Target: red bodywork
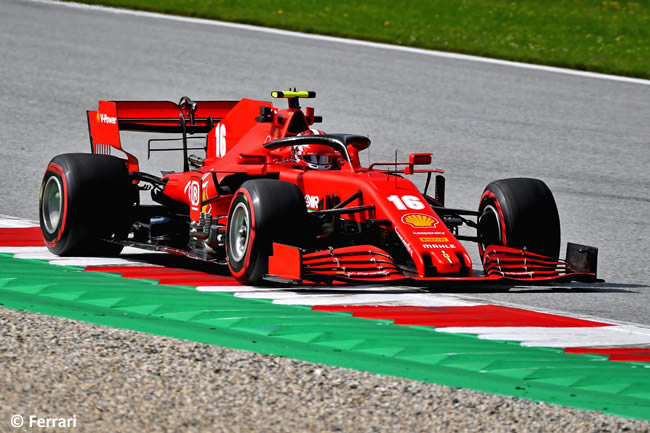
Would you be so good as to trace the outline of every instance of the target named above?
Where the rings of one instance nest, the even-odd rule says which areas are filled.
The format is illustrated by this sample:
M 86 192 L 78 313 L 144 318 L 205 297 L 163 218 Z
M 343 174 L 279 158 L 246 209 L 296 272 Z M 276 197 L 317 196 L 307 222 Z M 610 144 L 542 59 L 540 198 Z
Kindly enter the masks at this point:
M 264 145 L 296 134 L 309 128 L 316 119 L 312 108 L 298 108 L 278 109 L 269 102 L 247 99 L 236 101 L 197 101 L 183 105 L 165 101 L 100 101 L 98 111 L 88 111 L 88 117 L 92 151 L 103 154 L 125 152 L 130 173 L 139 171 L 137 159 L 121 148 L 119 130 L 183 132 L 181 125 L 184 121 L 187 134 L 197 131 L 207 133 L 206 156 L 201 167 L 183 172 L 164 175 L 164 195 L 189 206 L 191 221 L 198 221 L 201 213 L 208 213 L 218 220 L 224 220 L 228 214 L 233 194 L 220 194 L 217 187 L 226 178 L 238 173 L 248 176 L 268 176 L 296 184 L 304 194 L 306 208 L 311 211 L 327 210 L 326 203 L 334 194 L 343 200 L 356 194 L 356 198 L 346 206 L 357 209 L 340 217 L 360 223 L 376 220 L 386 220 L 399 238 L 412 262 L 411 270 L 406 270 L 388 253 L 381 248 L 370 245 L 352 245 L 348 247 L 305 252 L 293 247 L 275 244 L 274 252 L 269 261 L 269 275 L 285 280 L 318 280 L 317 276 L 329 276 L 346 281 L 393 281 L 407 279 L 425 282 L 526 280 L 573 279 L 593 280 L 594 274 L 572 272 L 564 262 L 534 257 L 519 250 L 494 247 L 485 252 L 485 276 L 472 278 L 472 263 L 468 253 L 430 204 L 431 198 L 427 199 L 405 175 L 442 171 L 416 168 L 431 163 L 431 154 L 412 154 L 408 162 L 376 164 L 366 168 L 360 164 L 359 153 L 369 145 L 369 141 L 353 141 L 347 144 L 348 157 L 339 159 L 340 167 L 336 170 L 311 170 L 298 163 L 287 160 L 287 148 L 270 149 Z

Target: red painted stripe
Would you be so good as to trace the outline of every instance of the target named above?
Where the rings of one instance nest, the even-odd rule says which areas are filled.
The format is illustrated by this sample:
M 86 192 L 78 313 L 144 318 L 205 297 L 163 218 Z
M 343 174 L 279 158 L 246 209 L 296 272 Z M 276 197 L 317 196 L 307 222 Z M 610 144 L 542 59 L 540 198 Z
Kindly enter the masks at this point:
M 24 227 L 22 228 L 0 228 L 0 246 L 15 246 L 19 247 L 40 246 L 45 246 L 40 227 Z
M 484 305 L 480 306 L 460 307 L 410 307 L 388 306 L 320 306 L 313 307 L 314 310 L 325 311 L 346 312 L 351 313 L 356 317 L 375 319 L 393 320 L 395 324 L 440 327 L 585 327 L 610 326 L 609 324 L 513 308 L 494 305 Z
M 609 357 L 610 362 L 611 361 L 643 362 L 647 362 L 650 363 L 650 355 L 613 355 Z
M 195 271 L 178 268 L 172 268 L 145 266 L 88 266 L 84 270 L 91 271 L 118 273 L 124 278 L 145 279 L 158 280 L 159 284 L 166 285 L 176 285 L 205 286 L 212 285 L 217 286 L 236 285 L 240 285 L 232 276 L 226 275 L 217 275 L 199 271 Z
M 97 266 L 87 266 L 84 271 L 92 271 L 112 273 L 121 273 L 133 271 L 143 271 L 150 270 L 150 272 L 154 272 L 157 270 L 168 271 L 175 268 L 158 267 L 152 266 L 136 266 L 138 265 L 130 266 L 104 266 L 101 265 Z
M 593 348 L 579 347 L 577 348 L 566 348 L 565 352 L 569 353 L 590 354 L 617 355 L 635 355 L 637 354 L 650 355 L 650 347 L 644 348 L 645 347 L 626 348 L 622 348 L 618 347 L 614 348 Z
M 642 348 L 644 347 L 624 348 L 586 348 L 581 347 L 577 348 L 566 348 L 565 353 L 590 354 L 596 354 L 606 356 L 608 356 L 608 360 L 615 361 L 650 362 L 650 347 Z
M 160 279 L 173 277 L 181 279 L 184 278 L 194 278 L 213 277 L 213 275 L 202 272 L 198 272 L 178 269 L 179 270 L 168 269 L 163 270 L 155 270 L 153 271 L 147 270 L 127 271 L 122 273 L 122 276 L 126 278 L 147 279 Z
M 232 277 L 224 277 L 215 276 L 211 277 L 194 277 L 178 278 L 160 279 L 158 284 L 167 285 L 175 285 L 198 286 L 220 286 L 241 285 Z

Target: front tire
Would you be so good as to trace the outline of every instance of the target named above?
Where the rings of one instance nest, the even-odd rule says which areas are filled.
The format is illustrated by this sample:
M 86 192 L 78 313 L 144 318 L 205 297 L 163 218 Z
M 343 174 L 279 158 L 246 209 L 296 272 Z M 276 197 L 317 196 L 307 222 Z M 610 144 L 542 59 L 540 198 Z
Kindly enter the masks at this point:
M 242 284 L 256 284 L 261 282 L 264 275 L 268 273 L 268 259 L 272 252 L 272 246 L 274 242 L 294 244 L 299 241 L 299 235 L 305 223 L 307 216 L 305 204 L 301 190 L 294 184 L 273 179 L 256 179 L 244 182 L 234 196 L 230 206 L 226 236 L 226 247 L 228 263 L 232 275 Z
M 84 255 L 110 256 L 119 254 L 123 247 L 106 241 L 106 239 L 117 238 L 124 235 L 128 227 L 130 210 L 137 192 L 131 182 L 124 161 L 114 156 L 74 153 L 59 155 L 53 158 L 46 170 L 42 181 L 39 204 L 39 213 L 40 225 L 44 240 L 49 250 L 58 255 Z
M 494 181 L 485 188 L 479 206 L 478 230 L 479 244 L 479 252 L 482 259 L 486 248 L 490 245 L 499 245 L 525 250 L 555 259 L 559 258 L 560 240 L 560 223 L 556 203 L 550 190 L 542 180 L 527 178 L 512 178 Z

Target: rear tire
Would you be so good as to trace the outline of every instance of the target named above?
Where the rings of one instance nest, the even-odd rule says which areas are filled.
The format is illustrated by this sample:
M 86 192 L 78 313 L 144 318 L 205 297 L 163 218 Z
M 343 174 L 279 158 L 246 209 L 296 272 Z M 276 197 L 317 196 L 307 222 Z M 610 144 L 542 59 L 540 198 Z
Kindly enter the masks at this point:
M 244 182 L 234 196 L 230 206 L 226 236 L 226 247 L 228 263 L 232 275 L 242 284 L 256 284 L 261 282 L 264 275 L 268 273 L 268 259 L 272 252 L 272 244 L 276 242 L 294 245 L 299 242 L 301 233 L 307 218 L 306 208 L 302 192 L 296 185 L 286 182 L 273 179 L 256 179 Z
M 488 245 L 500 245 L 525 250 L 555 259 L 559 258 L 560 240 L 560 223 L 556 203 L 550 190 L 542 180 L 527 178 L 512 178 L 494 181 L 486 187 L 479 205 L 478 231 L 479 243 L 479 252 L 482 259 L 485 250 Z
M 123 247 L 104 240 L 122 238 L 128 229 L 130 211 L 138 190 L 132 185 L 125 162 L 115 156 L 73 153 L 59 155 L 53 158 L 47 168 L 42 181 L 39 204 L 40 225 L 44 239 L 49 250 L 58 255 L 80 255 L 111 256 L 119 254 Z

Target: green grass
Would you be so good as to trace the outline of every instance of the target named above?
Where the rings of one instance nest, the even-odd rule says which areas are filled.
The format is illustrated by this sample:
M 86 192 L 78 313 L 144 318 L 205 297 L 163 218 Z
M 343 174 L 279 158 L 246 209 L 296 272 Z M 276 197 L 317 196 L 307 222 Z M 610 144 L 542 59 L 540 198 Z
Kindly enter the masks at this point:
M 345 2 L 338 0 L 199 0 L 84 0 L 85 2 L 182 15 L 246 23 L 278 28 L 419 47 L 613 74 L 650 78 L 650 0 L 623 1 L 571 0 L 450 0 L 446 1 L 434 0 Z

